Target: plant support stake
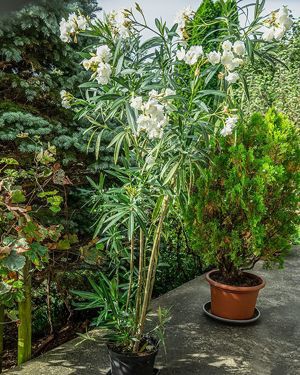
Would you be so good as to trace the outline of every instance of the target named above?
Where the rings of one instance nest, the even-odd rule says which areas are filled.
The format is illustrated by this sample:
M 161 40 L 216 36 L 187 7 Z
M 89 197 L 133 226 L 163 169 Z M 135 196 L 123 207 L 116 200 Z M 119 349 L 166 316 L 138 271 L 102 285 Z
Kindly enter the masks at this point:
M 30 266 L 30 262 L 27 258 L 25 265 L 23 269 L 24 295 L 24 300 L 19 303 L 18 307 L 19 315 L 18 338 L 18 363 L 19 365 L 27 361 L 31 358 L 31 341 L 32 331 L 31 324 L 32 320 L 31 311 L 31 283 Z

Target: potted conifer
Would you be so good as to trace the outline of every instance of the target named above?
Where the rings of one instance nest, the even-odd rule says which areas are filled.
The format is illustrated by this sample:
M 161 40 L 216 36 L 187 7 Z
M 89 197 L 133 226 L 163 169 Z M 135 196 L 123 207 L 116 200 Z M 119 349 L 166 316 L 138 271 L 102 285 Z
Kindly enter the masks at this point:
M 289 249 L 299 221 L 297 214 L 297 199 L 299 199 L 299 167 L 300 163 L 299 142 L 299 132 L 289 120 L 271 108 L 266 115 L 254 114 L 247 123 L 239 122 L 232 133 L 217 137 L 212 144 L 213 157 L 209 168 L 204 172 L 205 176 L 198 179 L 187 216 L 194 248 L 198 249 L 207 265 L 213 265 L 217 267 L 205 276 L 211 287 L 211 311 L 214 315 L 231 320 L 245 320 L 253 318 L 258 291 L 265 286 L 265 281 L 260 277 L 246 271 L 252 269 L 259 260 L 263 260 L 268 267 L 274 264 L 282 266 Z

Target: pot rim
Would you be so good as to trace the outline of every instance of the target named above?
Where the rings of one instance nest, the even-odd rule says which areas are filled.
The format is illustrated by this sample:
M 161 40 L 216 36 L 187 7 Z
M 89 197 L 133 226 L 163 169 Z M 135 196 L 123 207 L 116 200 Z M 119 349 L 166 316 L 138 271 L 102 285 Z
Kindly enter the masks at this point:
M 137 353 L 130 352 L 126 353 L 121 353 L 112 349 L 110 346 L 110 343 L 107 343 L 107 347 L 108 351 L 115 354 L 120 358 L 143 358 L 155 355 L 157 354 L 159 350 L 159 346 L 156 346 L 154 350 L 150 352 L 146 352 L 142 355 L 140 355 Z
M 226 290 L 238 293 L 244 293 L 253 292 L 261 289 L 265 287 L 266 282 L 265 281 L 262 277 L 252 273 L 246 272 L 242 272 L 245 274 L 249 275 L 254 276 L 260 280 L 260 284 L 253 286 L 237 286 L 226 284 L 221 283 L 216 281 L 211 278 L 211 275 L 214 273 L 219 272 L 219 270 L 215 269 L 210 271 L 204 276 L 210 285 L 220 289 Z

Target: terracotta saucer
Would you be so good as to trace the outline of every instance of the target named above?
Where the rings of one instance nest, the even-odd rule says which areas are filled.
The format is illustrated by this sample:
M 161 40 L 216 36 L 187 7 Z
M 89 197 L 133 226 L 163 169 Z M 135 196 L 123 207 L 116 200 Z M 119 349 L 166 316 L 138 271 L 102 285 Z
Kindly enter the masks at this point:
M 222 322 L 234 324 L 247 324 L 252 323 L 256 321 L 260 318 L 261 313 L 260 312 L 256 307 L 255 310 L 253 318 L 244 320 L 236 320 L 223 318 L 212 314 L 211 309 L 211 300 L 203 305 L 203 310 L 206 315 L 209 316 L 209 317 Z

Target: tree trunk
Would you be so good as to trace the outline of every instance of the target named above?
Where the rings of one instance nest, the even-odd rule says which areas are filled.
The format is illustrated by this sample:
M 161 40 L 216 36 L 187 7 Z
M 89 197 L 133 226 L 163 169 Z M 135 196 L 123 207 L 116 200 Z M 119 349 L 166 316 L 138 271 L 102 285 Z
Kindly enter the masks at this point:
M 20 322 L 18 328 L 18 363 L 19 365 L 27 361 L 31 358 L 31 345 L 32 327 L 31 304 L 31 287 L 30 262 L 27 258 L 25 265 L 23 269 L 24 295 L 24 300 L 18 304 L 19 318 Z
M 2 373 L 2 367 L 3 349 L 3 344 L 4 326 L 4 315 L 5 309 L 4 311 L 4 307 L 0 302 L 0 373 Z

